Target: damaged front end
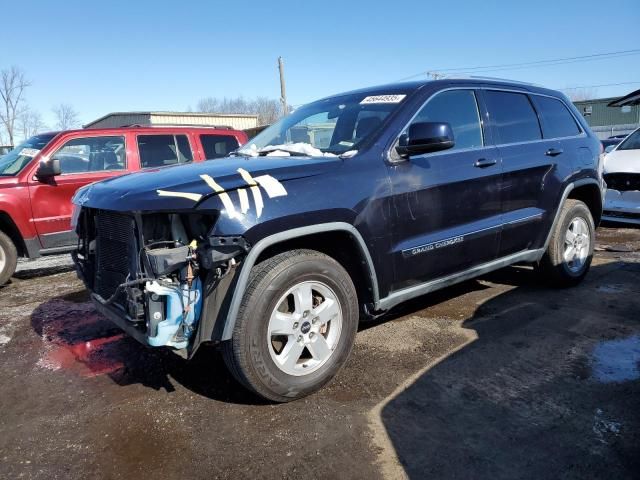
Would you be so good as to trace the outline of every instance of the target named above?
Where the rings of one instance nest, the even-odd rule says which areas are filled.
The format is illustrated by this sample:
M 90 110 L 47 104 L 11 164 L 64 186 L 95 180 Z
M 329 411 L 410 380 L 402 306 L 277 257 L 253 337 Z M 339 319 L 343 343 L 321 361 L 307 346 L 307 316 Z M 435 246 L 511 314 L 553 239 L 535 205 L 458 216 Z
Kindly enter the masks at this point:
M 630 172 L 616 172 L 614 173 L 605 173 L 604 177 L 607 187 L 602 219 L 610 221 L 640 224 L 640 173 Z
M 218 213 L 123 213 L 83 207 L 77 222 L 77 232 L 79 236 L 79 248 L 73 255 L 79 275 L 91 292 L 97 309 L 124 330 L 142 343 L 155 347 L 164 346 L 172 347 L 185 356 L 190 356 L 204 338 L 197 334 L 203 316 L 205 292 L 221 284 L 228 286 L 222 279 L 235 272 L 235 266 L 250 249 L 242 237 L 210 237 Z

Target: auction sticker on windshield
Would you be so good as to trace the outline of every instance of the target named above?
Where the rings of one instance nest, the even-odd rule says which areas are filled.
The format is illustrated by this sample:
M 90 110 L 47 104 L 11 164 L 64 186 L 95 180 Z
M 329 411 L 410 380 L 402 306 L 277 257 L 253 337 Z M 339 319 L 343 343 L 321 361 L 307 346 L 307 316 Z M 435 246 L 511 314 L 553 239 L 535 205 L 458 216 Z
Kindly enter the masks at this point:
M 20 155 L 24 156 L 35 157 L 40 151 L 41 150 L 30 148 L 24 148 L 20 151 Z
M 383 95 L 369 96 L 364 98 L 359 104 L 379 104 L 390 103 L 392 104 L 399 103 L 407 96 L 404 94 L 393 94 L 389 95 Z

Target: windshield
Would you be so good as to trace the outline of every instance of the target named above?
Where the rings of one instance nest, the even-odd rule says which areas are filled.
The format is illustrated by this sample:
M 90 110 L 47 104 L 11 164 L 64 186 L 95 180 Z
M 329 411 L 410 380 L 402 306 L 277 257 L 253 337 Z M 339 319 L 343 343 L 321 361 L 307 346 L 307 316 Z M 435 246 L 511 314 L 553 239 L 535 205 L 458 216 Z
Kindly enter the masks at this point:
M 633 150 L 640 149 L 640 129 L 634 132 L 628 136 L 619 145 L 616 150 Z
M 278 155 L 333 156 L 356 151 L 379 131 L 384 121 L 404 100 L 408 92 L 379 95 L 368 95 L 364 93 L 337 96 L 309 104 L 298 109 L 269 127 L 259 134 L 246 145 L 237 151 L 238 154 L 254 156 L 263 155 Z
M 16 147 L 6 155 L 0 158 L 0 175 L 5 176 L 12 176 L 18 174 L 40 151 L 43 148 L 54 138 L 56 134 L 42 134 L 30 138 Z

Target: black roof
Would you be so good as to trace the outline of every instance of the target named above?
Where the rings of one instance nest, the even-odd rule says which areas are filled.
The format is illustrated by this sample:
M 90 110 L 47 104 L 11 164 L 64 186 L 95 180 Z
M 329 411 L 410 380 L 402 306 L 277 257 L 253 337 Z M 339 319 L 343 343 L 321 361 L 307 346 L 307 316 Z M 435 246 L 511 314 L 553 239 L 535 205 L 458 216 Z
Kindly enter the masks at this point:
M 325 97 L 318 101 L 341 95 L 364 94 L 375 95 L 401 93 L 399 92 L 411 92 L 422 88 L 428 85 L 488 85 L 492 85 L 524 90 L 534 92 L 558 95 L 558 91 L 550 89 L 531 83 L 505 79 L 485 77 L 460 77 L 458 78 L 446 78 L 435 80 L 423 80 L 392 83 L 368 87 L 340 93 Z
M 613 107 L 618 107 L 627 106 L 640 105 L 640 89 L 639 89 L 623 97 L 613 101 L 606 106 Z

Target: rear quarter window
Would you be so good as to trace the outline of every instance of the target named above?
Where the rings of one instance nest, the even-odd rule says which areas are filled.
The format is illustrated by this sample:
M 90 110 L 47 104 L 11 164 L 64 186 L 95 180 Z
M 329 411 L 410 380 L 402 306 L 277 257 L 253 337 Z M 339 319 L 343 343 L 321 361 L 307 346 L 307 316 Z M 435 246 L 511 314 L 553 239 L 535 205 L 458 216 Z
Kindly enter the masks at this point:
M 238 141 L 234 136 L 226 135 L 202 134 L 200 138 L 206 159 L 210 159 L 221 158 L 229 155 L 229 154 L 240 146 Z
M 137 139 L 140 158 L 141 168 L 154 168 L 177 164 L 187 163 L 193 160 L 191 149 L 186 135 L 155 134 L 149 135 L 138 135 Z
M 559 138 L 579 135 L 581 131 L 576 122 L 573 116 L 563 102 L 555 98 L 533 95 L 532 97 L 536 107 L 542 118 L 542 129 L 544 138 Z
M 499 144 L 505 144 L 539 140 L 542 138 L 540 127 L 536 113 L 527 95 L 520 93 L 500 91 L 487 91 L 485 96 L 490 118 L 497 132 Z

